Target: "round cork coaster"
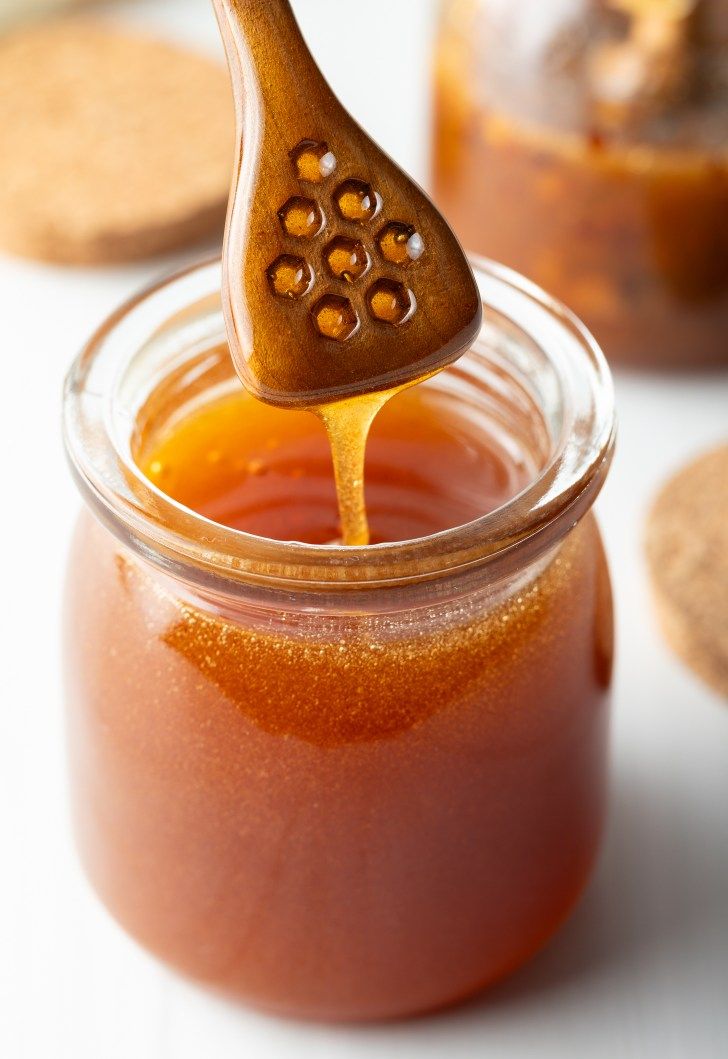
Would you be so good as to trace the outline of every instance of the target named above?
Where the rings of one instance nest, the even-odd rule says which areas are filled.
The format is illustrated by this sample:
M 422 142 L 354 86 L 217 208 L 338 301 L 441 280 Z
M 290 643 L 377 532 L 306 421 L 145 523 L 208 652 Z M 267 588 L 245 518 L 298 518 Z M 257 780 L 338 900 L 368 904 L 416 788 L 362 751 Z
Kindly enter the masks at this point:
M 650 512 L 647 535 L 647 556 L 661 624 L 667 640 L 679 656 L 713 688 L 728 698 L 728 444 L 701 457 L 681 471 L 665 485 Z
M 0 248 L 49 261 L 83 264 L 126 261 L 171 250 L 222 231 L 232 169 L 233 115 L 228 75 L 222 66 L 180 48 L 104 24 L 71 18 L 27 27 L 0 38 Z
M 54 12 L 63 7 L 79 6 L 84 3 L 89 3 L 93 0 L 0 0 L 0 27 L 5 27 L 6 24 Z
M 57 11 L 59 8 L 79 6 L 83 4 L 93 2 L 93 0 L 0 0 L 0 26 L 16 21 L 24 20 Z

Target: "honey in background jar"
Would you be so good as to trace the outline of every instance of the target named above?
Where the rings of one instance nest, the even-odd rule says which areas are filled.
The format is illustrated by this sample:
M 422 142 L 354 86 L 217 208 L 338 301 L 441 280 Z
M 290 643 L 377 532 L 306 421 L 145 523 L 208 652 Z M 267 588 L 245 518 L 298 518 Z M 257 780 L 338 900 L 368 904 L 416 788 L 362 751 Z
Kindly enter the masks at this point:
M 519 270 L 566 303 L 585 321 L 613 362 L 640 368 L 716 368 L 728 365 L 728 8 L 719 1 L 585 0 L 569 7 L 532 0 L 504 6 L 491 0 L 447 0 L 438 39 L 435 104 L 435 197 L 466 246 Z

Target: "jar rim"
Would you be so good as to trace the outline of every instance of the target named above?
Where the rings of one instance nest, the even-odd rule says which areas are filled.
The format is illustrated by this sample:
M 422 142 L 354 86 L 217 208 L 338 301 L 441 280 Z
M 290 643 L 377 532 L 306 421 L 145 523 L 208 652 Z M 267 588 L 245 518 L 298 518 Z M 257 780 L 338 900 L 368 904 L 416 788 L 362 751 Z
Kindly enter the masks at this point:
M 323 592 L 393 586 L 457 575 L 486 566 L 495 573 L 520 567 L 555 543 L 589 510 L 605 479 L 615 442 L 614 394 L 610 371 L 598 344 L 573 313 L 523 276 L 484 257 L 470 257 L 486 310 L 492 310 L 512 322 L 536 344 L 554 368 L 566 414 L 548 462 L 520 494 L 478 519 L 427 537 L 355 548 L 273 540 L 217 524 L 173 500 L 149 481 L 119 445 L 112 426 L 114 395 L 131 357 L 138 351 L 139 326 L 148 336 L 171 332 L 192 298 L 207 300 L 220 291 L 220 258 L 197 263 L 147 287 L 115 311 L 94 334 L 71 367 L 64 388 L 64 440 L 71 467 L 84 499 L 104 524 L 143 557 L 182 580 L 204 588 L 233 592 L 253 586 Z

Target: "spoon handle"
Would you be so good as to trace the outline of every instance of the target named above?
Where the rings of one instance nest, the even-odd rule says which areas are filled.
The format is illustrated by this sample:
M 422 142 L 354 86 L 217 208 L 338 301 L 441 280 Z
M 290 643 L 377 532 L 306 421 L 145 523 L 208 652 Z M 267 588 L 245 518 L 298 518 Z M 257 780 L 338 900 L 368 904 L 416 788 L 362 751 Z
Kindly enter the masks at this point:
M 331 100 L 332 94 L 306 44 L 288 0 L 213 0 L 230 68 L 238 116 L 246 133 L 258 123 L 270 119 L 282 126 L 281 132 L 286 139 L 296 129 L 307 126 L 323 99 Z

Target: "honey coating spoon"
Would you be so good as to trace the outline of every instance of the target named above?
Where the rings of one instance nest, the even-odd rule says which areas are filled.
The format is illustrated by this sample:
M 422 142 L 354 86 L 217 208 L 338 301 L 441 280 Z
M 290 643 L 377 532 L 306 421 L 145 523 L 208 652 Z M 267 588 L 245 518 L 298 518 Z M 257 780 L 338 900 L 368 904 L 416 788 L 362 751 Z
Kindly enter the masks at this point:
M 383 153 L 347 113 L 326 82 L 305 43 L 288 0 L 213 0 L 230 64 L 237 115 L 237 156 L 225 238 L 223 299 L 233 362 L 249 392 L 274 405 L 310 408 L 407 385 L 450 364 L 470 346 L 481 328 L 482 304 L 472 272 L 454 233 L 423 192 Z

